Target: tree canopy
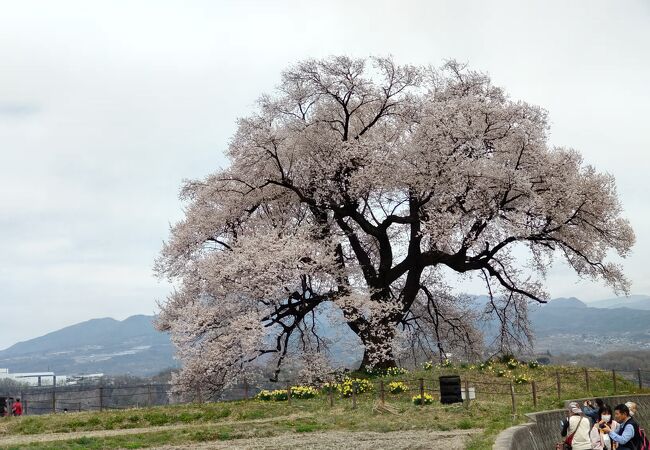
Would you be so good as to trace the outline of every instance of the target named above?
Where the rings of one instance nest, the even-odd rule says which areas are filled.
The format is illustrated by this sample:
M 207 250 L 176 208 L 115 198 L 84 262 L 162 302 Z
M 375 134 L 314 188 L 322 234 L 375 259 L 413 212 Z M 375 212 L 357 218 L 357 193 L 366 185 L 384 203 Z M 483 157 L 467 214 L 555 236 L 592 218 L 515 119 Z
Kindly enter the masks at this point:
M 231 164 L 201 180 L 186 181 L 180 195 L 186 206 L 185 219 L 174 226 L 158 260 L 157 272 L 177 282 L 177 288 L 161 306 L 159 327 L 170 332 L 184 364 L 177 382 L 221 387 L 257 359 L 269 354 L 278 368 L 290 357 L 310 358 L 311 366 L 327 345 L 317 331 L 316 318 L 326 303 L 340 312 L 343 321 L 358 336 L 365 349 L 363 367 L 392 367 L 399 339 L 406 338 L 409 344 L 443 353 L 452 347 L 469 355 L 480 351 L 481 339 L 475 325 L 480 316 L 493 316 L 501 326 L 496 348 L 508 350 L 530 338 L 526 310 L 528 302 L 543 302 L 549 297 L 542 287 L 546 271 L 559 256 L 580 276 L 602 280 L 616 291 L 627 292 L 629 285 L 620 266 L 608 259 L 612 251 L 625 258 L 634 242 L 634 233 L 622 214 L 613 177 L 585 164 L 577 151 L 549 145 L 547 113 L 540 107 L 511 99 L 485 75 L 451 60 L 438 69 L 397 64 L 390 58 L 356 59 L 342 56 L 301 62 L 285 71 L 274 94 L 261 96 L 256 112 L 240 120 L 227 152 Z M 452 295 L 445 276 L 451 271 L 481 278 L 490 301 L 484 311 L 474 309 L 470 299 Z

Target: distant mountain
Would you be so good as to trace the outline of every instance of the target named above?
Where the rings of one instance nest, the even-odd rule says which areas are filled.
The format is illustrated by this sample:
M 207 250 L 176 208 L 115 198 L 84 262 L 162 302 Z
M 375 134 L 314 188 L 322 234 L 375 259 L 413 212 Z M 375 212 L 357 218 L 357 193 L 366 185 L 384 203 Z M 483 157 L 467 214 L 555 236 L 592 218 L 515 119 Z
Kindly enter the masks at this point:
M 588 303 L 588 306 L 596 308 L 626 308 L 642 310 L 650 310 L 650 296 L 644 295 L 631 295 L 627 297 L 620 297 L 596 301 Z
M 165 369 L 180 365 L 173 357 L 174 350 L 168 335 L 155 330 L 152 323 L 154 316 L 136 315 L 121 321 L 109 318 L 95 319 L 76 324 L 48 334 L 16 344 L 0 352 L 0 367 L 9 368 L 11 372 L 52 371 L 64 375 L 101 372 L 110 375 L 129 374 L 139 376 L 153 375 Z M 570 354 L 587 353 L 599 354 L 603 352 L 636 349 L 650 349 L 650 296 L 638 295 L 587 303 L 575 298 L 559 298 L 542 305 L 533 305 L 529 312 L 535 339 L 536 350 Z M 329 348 L 338 365 L 355 366 L 362 356 L 362 348 L 356 336 L 345 325 L 334 325 L 340 317 L 340 311 L 325 309 L 317 318 L 316 324 L 319 334 L 329 342 Z M 470 297 L 474 309 L 483 310 L 489 298 L 483 296 Z M 482 328 L 489 334 L 496 330 L 496 323 L 488 323 Z
M 10 372 L 53 371 L 63 374 L 95 373 L 100 372 L 111 375 L 126 374 L 141 376 L 152 375 L 170 367 L 176 367 L 179 363 L 173 359 L 174 351 L 168 335 L 156 331 L 152 324 L 153 316 L 135 315 L 121 321 L 110 318 L 94 319 L 76 324 L 42 336 L 16 344 L 0 352 L 0 367 L 10 368 Z
M 547 308 L 586 308 L 589 306 L 580 300 L 574 297 L 568 298 L 561 298 L 553 299 L 543 306 Z
M 615 308 L 609 309 L 588 307 L 582 302 L 559 305 L 554 302 L 549 303 L 533 310 L 530 314 L 536 336 L 541 336 L 553 333 L 588 333 L 617 334 L 644 333 L 649 331 L 650 317 L 650 311 L 636 310 L 625 308 Z
M 531 308 L 530 317 L 535 339 L 535 346 L 538 351 L 549 350 L 553 353 L 587 353 L 600 354 L 604 352 L 638 349 L 650 350 L 650 308 L 642 309 L 632 309 L 628 305 L 641 303 L 645 296 L 634 296 L 635 303 L 626 304 L 626 307 L 616 307 L 615 304 L 622 304 L 628 299 L 622 298 L 586 303 L 574 298 L 553 300 L 546 304 Z M 594 307 L 595 303 L 612 306 Z

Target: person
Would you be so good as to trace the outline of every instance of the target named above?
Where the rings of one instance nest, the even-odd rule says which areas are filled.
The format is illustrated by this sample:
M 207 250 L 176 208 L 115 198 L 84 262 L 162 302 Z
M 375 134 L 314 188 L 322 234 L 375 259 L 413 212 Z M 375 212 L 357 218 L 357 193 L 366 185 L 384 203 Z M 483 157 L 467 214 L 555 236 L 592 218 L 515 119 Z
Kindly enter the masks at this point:
M 23 412 L 22 403 L 21 405 L 20 398 L 16 398 L 15 402 L 13 403 L 12 410 L 12 414 L 15 416 L 21 416 Z
M 592 444 L 592 448 L 598 450 L 612 450 L 612 443 L 608 434 L 603 431 L 606 424 L 610 429 L 614 429 L 619 425 L 612 417 L 612 410 L 609 405 L 605 405 L 598 411 L 598 417 L 595 424 L 591 429 L 590 436 Z
M 595 406 L 590 400 L 584 401 L 582 411 L 590 420 L 592 427 L 599 419 L 599 411 L 604 407 L 604 401 L 600 398 L 595 398 Z
M 568 437 L 572 436 L 572 450 L 592 450 L 592 445 L 590 437 L 590 430 L 589 419 L 584 416 L 580 407 L 577 402 L 570 402 L 567 418 L 562 421 L 562 428 L 561 435 Z
M 637 410 L 637 404 L 634 402 L 629 401 L 624 404 L 628 407 L 628 408 L 630 412 L 630 416 L 632 417 L 636 414 Z
M 636 422 L 630 415 L 629 407 L 624 404 L 618 404 L 614 410 L 614 418 L 619 425 L 613 429 L 607 425 L 602 430 L 609 435 L 610 439 L 618 444 L 617 450 L 636 450 L 640 448 L 641 438 L 639 430 L 639 426 Z

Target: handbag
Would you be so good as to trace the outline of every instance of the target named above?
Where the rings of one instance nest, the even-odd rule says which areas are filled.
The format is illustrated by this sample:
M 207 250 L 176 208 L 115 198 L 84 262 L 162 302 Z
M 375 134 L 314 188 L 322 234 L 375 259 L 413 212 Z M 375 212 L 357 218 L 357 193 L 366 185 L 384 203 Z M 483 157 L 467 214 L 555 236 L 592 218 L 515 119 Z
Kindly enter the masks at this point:
M 556 450 L 572 450 L 572 442 L 575 434 L 579 428 L 580 424 L 584 417 L 585 416 L 581 416 L 575 430 L 568 436 L 567 436 L 565 440 L 556 444 Z

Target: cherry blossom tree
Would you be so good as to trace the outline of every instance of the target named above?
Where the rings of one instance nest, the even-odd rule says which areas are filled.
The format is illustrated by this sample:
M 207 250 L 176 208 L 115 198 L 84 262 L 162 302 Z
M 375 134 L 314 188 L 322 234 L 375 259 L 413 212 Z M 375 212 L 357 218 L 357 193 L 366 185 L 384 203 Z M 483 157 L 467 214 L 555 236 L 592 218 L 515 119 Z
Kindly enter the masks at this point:
M 335 57 L 301 62 L 285 71 L 275 94 L 261 96 L 256 112 L 240 120 L 227 152 L 231 165 L 200 180 L 186 182 L 180 195 L 186 206 L 185 219 L 173 227 L 155 267 L 158 273 L 175 281 L 177 288 L 161 306 L 158 328 L 170 332 L 184 366 L 178 383 L 199 383 L 218 389 L 260 358 L 272 358 L 278 370 L 288 358 L 312 358 L 327 347 L 315 324 L 325 303 L 336 310 L 364 347 L 362 367 L 394 367 L 394 347 L 400 335 L 444 353 L 446 346 L 458 346 L 472 353 L 480 339 L 475 329 L 479 313 L 490 315 L 500 323 L 497 346 L 504 351 L 529 339 L 527 303 L 547 301 L 543 276 L 556 258 L 564 259 L 578 276 L 602 280 L 617 292 L 628 292 L 629 285 L 619 265 L 609 260 L 613 252 L 625 258 L 634 242 L 634 233 L 622 214 L 613 178 L 584 163 L 578 151 L 549 145 L 547 113 L 540 107 L 512 100 L 484 74 L 452 61 L 437 69 L 396 64 L 391 58 L 358 59 Z M 453 296 L 446 280 L 450 273 L 481 278 L 490 301 L 485 311 L 475 311 L 470 303 Z

